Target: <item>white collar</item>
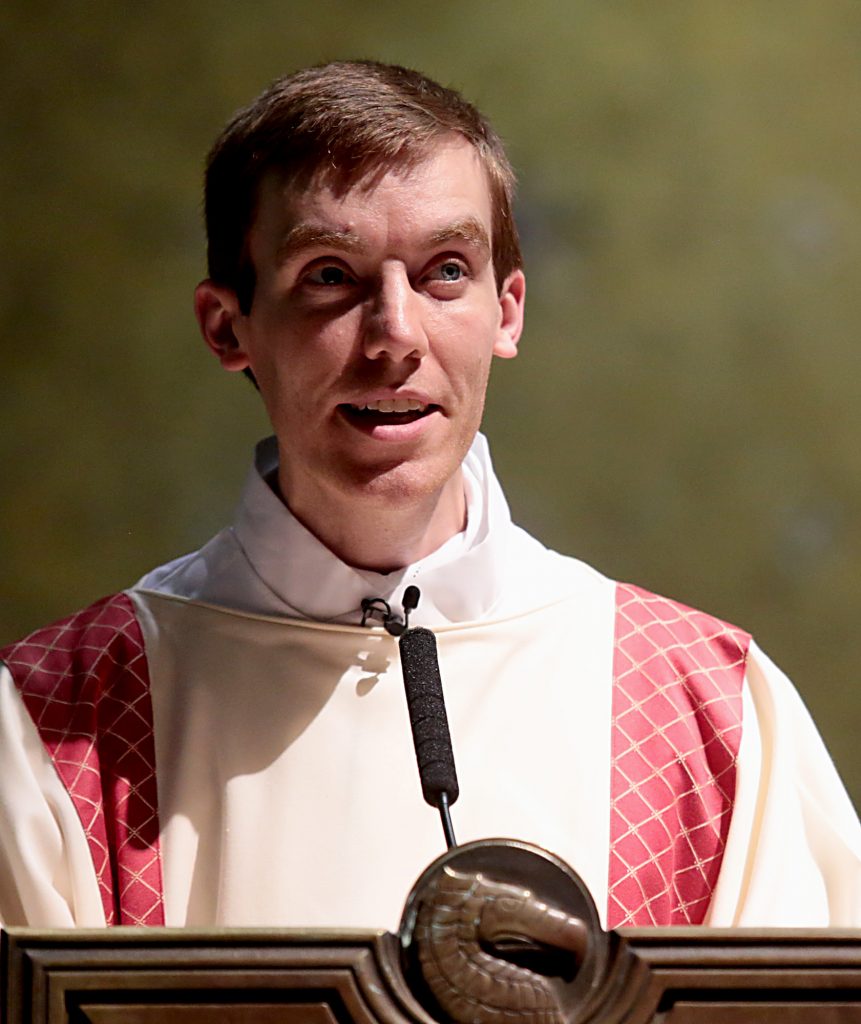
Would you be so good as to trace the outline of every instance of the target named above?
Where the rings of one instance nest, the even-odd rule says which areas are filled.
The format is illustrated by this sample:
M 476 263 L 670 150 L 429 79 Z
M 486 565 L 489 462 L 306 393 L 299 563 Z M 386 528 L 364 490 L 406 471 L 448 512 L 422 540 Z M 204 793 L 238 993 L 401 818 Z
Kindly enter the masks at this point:
M 361 600 L 368 597 L 382 597 L 399 613 L 404 589 L 414 583 L 421 590 L 421 602 L 411 621 L 416 626 L 480 620 L 490 613 L 500 594 L 510 516 L 507 504 L 494 474 L 486 439 L 478 434 L 463 464 L 467 509 L 467 527 L 426 558 L 386 575 L 347 566 L 295 518 L 266 482 L 277 469 L 277 446 L 274 438 L 267 438 L 256 447 L 255 463 L 248 475 L 232 531 L 252 569 L 282 606 L 278 612 L 321 621 L 354 622 L 361 620 Z
M 404 589 L 413 583 L 421 589 L 421 602 L 410 623 L 435 628 L 452 624 L 486 621 L 521 614 L 581 591 L 599 576 L 586 565 L 550 551 L 511 522 L 507 504 L 494 474 L 485 438 L 478 434 L 463 464 L 468 527 L 422 561 L 386 575 L 355 569 L 343 563 L 292 515 L 263 479 L 277 467 L 277 449 L 273 438 L 260 443 L 242 494 L 234 525 L 220 532 L 200 550 L 151 571 L 135 585 L 138 589 L 251 614 L 349 624 L 360 624 L 362 598 L 383 598 L 400 614 Z

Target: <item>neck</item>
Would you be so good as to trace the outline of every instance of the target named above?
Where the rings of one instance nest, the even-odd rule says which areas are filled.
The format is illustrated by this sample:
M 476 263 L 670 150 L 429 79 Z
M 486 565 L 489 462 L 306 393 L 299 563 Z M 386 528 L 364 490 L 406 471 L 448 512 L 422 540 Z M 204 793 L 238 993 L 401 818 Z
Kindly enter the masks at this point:
M 344 563 L 353 567 L 385 574 L 415 563 L 431 554 L 466 527 L 466 505 L 462 475 L 460 470 L 440 491 L 405 505 L 396 501 L 328 494 L 324 500 L 298 507 L 285 497 L 284 481 L 279 477 L 281 496 L 295 517 Z

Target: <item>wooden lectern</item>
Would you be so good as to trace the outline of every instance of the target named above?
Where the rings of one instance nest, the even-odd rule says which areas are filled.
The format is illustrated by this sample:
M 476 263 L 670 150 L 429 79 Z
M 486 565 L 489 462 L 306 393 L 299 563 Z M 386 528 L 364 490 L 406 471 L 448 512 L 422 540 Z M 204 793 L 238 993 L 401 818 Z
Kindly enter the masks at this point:
M 726 930 L 697 928 L 602 930 L 589 893 L 569 866 L 538 848 L 511 841 L 492 840 L 455 848 L 428 868 L 409 895 L 398 935 L 386 932 L 237 929 L 208 930 L 123 928 L 51 932 L 14 927 L 2 935 L 2 1024 L 411 1024 L 600 1024 L 660 1021 L 664 1024 L 797 1024 L 861 1022 L 861 931 Z

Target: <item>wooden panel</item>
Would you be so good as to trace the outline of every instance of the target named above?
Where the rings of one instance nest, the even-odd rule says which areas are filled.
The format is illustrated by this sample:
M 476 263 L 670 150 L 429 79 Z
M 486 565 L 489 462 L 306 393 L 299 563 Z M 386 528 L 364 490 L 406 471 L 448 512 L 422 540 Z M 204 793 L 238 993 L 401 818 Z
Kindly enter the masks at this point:
M 180 930 L 137 929 L 55 932 L 14 929 L 4 939 L 3 1024 L 340 1024 L 435 1024 L 408 990 L 401 971 L 398 942 L 391 935 L 365 933 L 230 931 L 199 933 Z M 861 1024 L 861 932 L 727 932 L 693 928 L 624 930 L 612 937 L 612 955 L 606 972 L 583 997 L 588 1001 L 562 1015 L 567 1023 L 587 1019 L 594 1024 L 792 1024 Z M 526 1011 L 517 1018 L 528 1024 Z
M 394 939 L 379 934 L 287 932 L 277 933 L 260 930 L 221 930 L 205 933 L 174 929 L 122 929 L 58 932 L 13 929 L 4 937 L 4 1024 L 107 1024 L 111 1021 L 176 1021 L 183 1024 L 223 1021 L 299 1024 L 429 1024 L 421 1010 L 402 1012 L 413 1001 L 398 975 Z
M 733 930 L 699 929 L 623 929 L 624 944 L 633 958 L 614 1010 L 604 1005 L 609 1020 L 624 1009 L 629 1024 L 643 1024 L 658 1019 L 664 1024 L 816 1024 L 861 1023 L 861 934 L 857 931 Z
M 173 1003 L 155 1003 L 136 1007 L 125 1004 L 81 1006 L 70 1020 L 92 1024 L 338 1024 L 329 1007 L 323 1004 L 282 1005 L 248 1003 L 230 1006 L 222 1004 L 211 1004 L 185 1005 Z
M 678 1001 L 662 1019 L 663 1024 L 861 1024 L 861 1004 L 846 1002 L 824 1002 L 814 996 L 810 1001 L 788 1003 L 714 1002 L 710 1001 L 694 1002 Z

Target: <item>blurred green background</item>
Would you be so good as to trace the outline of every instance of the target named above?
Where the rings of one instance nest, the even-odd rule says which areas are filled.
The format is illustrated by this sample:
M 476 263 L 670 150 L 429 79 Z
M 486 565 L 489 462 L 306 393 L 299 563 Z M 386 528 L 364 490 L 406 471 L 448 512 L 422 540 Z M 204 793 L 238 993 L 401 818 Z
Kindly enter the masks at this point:
M 204 268 L 199 193 L 203 154 L 228 116 L 280 73 L 325 59 L 366 56 L 413 65 L 462 90 L 489 114 L 506 140 L 521 178 L 519 214 L 531 291 L 521 359 L 497 366 L 485 425 L 516 518 L 552 546 L 745 626 L 792 676 L 812 709 L 857 803 L 861 803 L 860 700 L 855 693 L 861 607 L 861 381 L 859 272 L 861 268 L 861 4 L 856 0 L 747 0 L 725 4 L 683 0 L 541 0 L 407 5 L 391 2 L 117 2 L 59 3 L 7 0 L 0 11 L 0 179 L 4 223 L 0 270 L 3 403 L 0 644 L 130 582 L 154 565 L 200 545 L 228 517 L 264 419 L 250 385 L 221 371 L 197 337 L 190 295 Z

